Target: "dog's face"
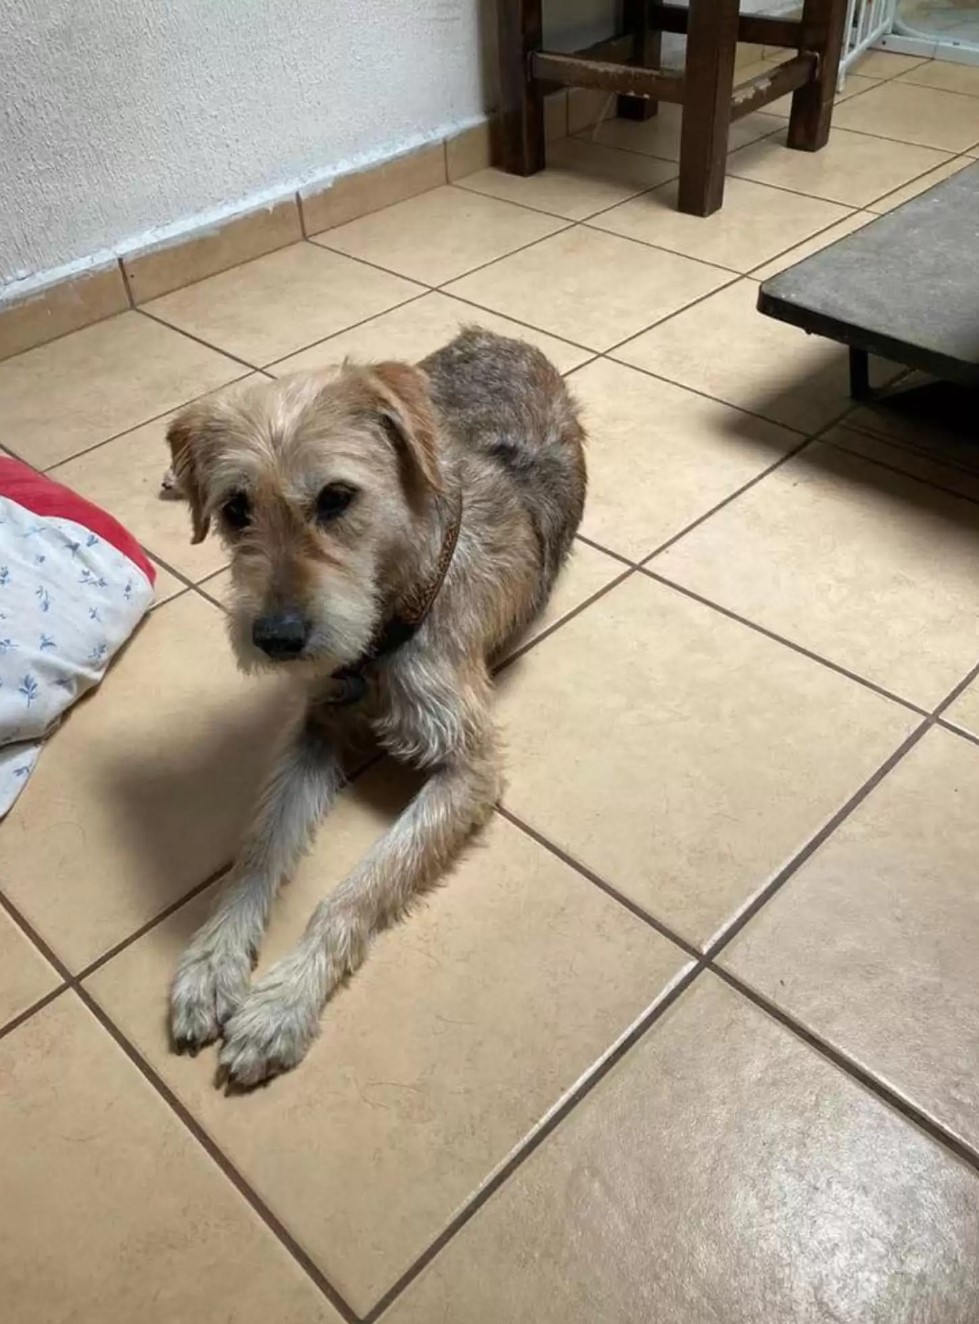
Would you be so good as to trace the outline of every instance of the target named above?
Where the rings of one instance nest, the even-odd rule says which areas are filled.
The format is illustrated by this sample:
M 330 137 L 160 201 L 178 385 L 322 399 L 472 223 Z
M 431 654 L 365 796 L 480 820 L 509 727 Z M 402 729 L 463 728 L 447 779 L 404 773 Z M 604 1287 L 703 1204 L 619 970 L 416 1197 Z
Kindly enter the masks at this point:
M 422 532 L 431 501 L 441 488 L 436 425 L 423 371 L 405 364 L 387 363 L 366 368 L 349 364 L 324 372 L 242 384 L 215 398 L 192 403 L 171 422 L 167 435 L 177 479 L 190 504 L 195 542 L 201 542 L 214 522 L 231 551 L 234 592 L 229 631 L 241 665 L 248 669 L 290 661 L 329 671 L 354 662 L 368 647 L 423 541 Z

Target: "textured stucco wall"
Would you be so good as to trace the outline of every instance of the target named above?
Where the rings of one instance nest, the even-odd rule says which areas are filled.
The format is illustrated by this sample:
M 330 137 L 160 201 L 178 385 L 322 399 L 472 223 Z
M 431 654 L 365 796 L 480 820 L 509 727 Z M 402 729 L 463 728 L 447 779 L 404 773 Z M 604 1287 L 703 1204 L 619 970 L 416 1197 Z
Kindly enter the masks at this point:
M 260 194 L 407 147 L 481 115 L 485 104 L 480 0 L 137 0 L 5 0 L 0 18 L 0 284 L 60 266 L 201 213 L 241 204 Z

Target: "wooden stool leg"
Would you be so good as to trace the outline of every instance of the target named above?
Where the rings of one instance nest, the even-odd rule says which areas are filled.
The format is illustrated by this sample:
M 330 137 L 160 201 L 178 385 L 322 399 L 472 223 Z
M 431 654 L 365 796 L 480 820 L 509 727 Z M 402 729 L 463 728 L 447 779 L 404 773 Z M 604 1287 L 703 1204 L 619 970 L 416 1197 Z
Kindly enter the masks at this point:
M 682 120 L 678 209 L 684 213 L 707 216 L 722 205 L 739 17 L 739 0 L 690 0 Z
M 819 63 L 816 78 L 793 93 L 787 143 L 790 148 L 816 152 L 826 144 L 830 130 L 838 68 L 843 42 L 848 5 L 846 0 L 804 0 L 800 49 L 818 53 Z
M 662 33 L 650 27 L 648 20 L 648 0 L 623 0 L 623 16 L 625 31 L 633 36 L 633 49 L 632 62 L 645 68 L 659 68 L 661 64 Z M 622 118 L 646 122 L 658 112 L 658 103 L 652 99 L 620 95 L 617 100 L 617 115 Z
M 526 176 L 542 170 L 545 164 L 545 136 L 543 96 L 540 85 L 530 77 L 529 54 L 542 48 L 542 0 L 498 0 L 498 30 L 501 98 L 502 144 L 503 168 L 510 173 Z

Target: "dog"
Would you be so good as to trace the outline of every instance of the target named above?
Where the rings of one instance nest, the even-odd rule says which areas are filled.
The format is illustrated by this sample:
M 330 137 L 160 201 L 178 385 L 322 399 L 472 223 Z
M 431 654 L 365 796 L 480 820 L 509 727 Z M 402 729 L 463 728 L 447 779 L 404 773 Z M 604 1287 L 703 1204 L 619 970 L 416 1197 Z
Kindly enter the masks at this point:
M 299 1064 L 318 1033 L 321 1009 L 339 984 L 362 964 L 374 934 L 400 917 L 419 893 L 436 882 L 471 834 L 489 818 L 502 790 L 500 749 L 490 712 L 492 660 L 543 608 L 580 524 L 586 491 L 585 439 L 577 408 L 561 376 L 540 350 L 472 326 L 420 363 L 343 364 L 325 371 L 243 383 L 185 407 L 167 429 L 174 482 L 189 504 L 195 543 L 216 524 L 230 551 L 233 587 L 228 629 L 239 664 L 246 672 L 285 667 L 299 685 L 300 711 L 256 806 L 251 826 L 211 915 L 180 959 L 170 997 L 172 1039 L 177 1050 L 192 1052 L 221 1037 L 219 1076 L 231 1087 L 250 1087 Z M 277 888 L 294 870 L 343 783 L 341 752 L 365 732 L 386 752 L 429 773 L 416 797 L 355 870 L 317 906 L 298 945 L 252 987 L 251 976 Z

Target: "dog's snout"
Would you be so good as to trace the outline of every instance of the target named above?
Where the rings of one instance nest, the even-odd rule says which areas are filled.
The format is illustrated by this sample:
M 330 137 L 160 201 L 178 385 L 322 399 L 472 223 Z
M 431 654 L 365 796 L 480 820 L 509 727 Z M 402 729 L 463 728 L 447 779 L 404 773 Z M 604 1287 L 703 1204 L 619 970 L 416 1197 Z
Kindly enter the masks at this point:
M 272 659 L 283 660 L 299 656 L 307 644 L 310 632 L 309 622 L 297 611 L 282 611 L 261 616 L 253 623 L 252 636 L 254 645 Z

